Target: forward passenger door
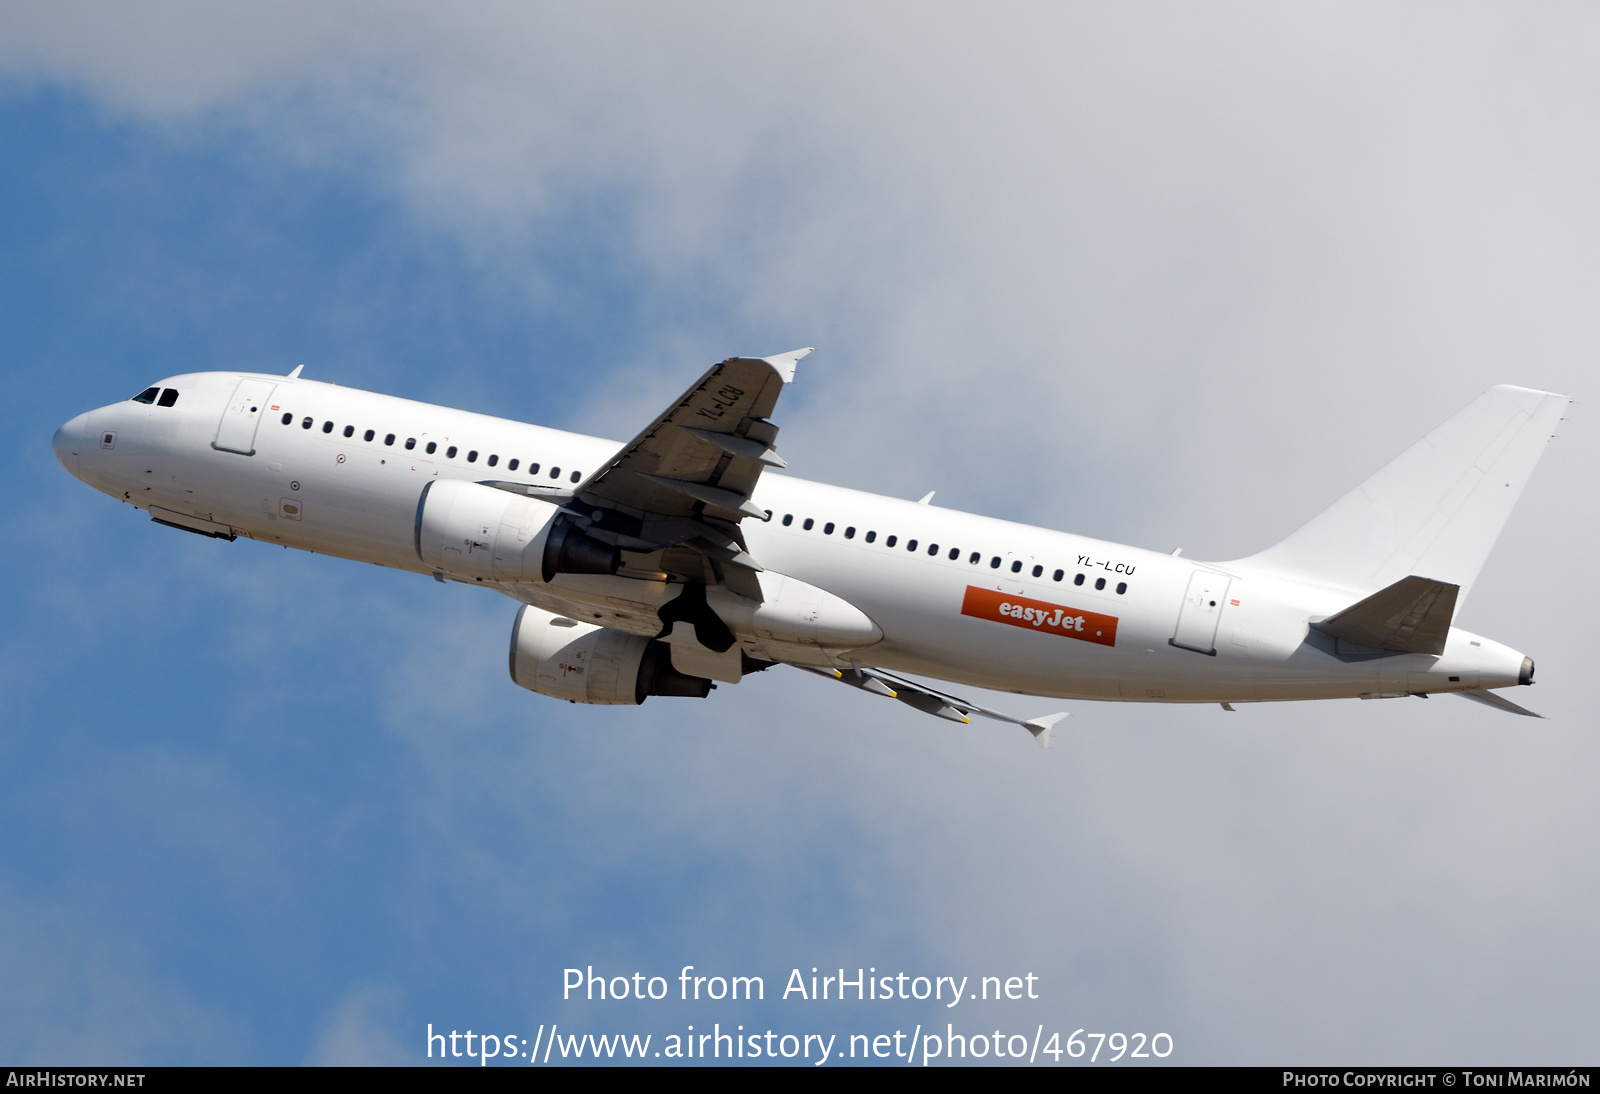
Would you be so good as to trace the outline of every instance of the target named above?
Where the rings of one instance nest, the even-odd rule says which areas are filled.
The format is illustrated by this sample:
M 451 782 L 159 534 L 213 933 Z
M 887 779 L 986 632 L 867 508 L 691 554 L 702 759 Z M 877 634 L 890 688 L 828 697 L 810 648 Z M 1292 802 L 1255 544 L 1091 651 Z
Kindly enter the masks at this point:
M 249 456 L 254 454 L 254 444 L 257 428 L 276 384 L 272 382 L 258 379 L 241 380 L 223 413 L 213 445 L 216 450 L 233 452 Z

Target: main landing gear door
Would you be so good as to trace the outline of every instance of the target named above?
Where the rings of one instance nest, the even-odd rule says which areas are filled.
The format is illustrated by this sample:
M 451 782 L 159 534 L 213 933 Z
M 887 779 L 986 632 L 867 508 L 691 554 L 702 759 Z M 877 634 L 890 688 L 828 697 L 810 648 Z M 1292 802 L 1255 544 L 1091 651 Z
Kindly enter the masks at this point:
M 1192 575 L 1179 615 L 1175 635 L 1169 641 L 1170 645 L 1212 656 L 1216 654 L 1215 639 L 1221 614 L 1231 580 L 1228 576 L 1211 571 L 1197 570 Z
M 276 385 L 272 382 L 256 379 L 245 379 L 240 382 L 223 413 L 216 438 L 212 445 L 215 449 L 253 456 L 256 431 L 268 405 L 267 401 Z

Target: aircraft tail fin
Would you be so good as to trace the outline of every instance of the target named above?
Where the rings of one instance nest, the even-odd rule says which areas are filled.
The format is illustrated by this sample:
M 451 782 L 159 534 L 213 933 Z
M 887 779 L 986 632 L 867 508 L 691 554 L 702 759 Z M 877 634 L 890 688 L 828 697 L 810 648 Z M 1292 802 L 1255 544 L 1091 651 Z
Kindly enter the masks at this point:
M 1459 585 L 1459 609 L 1570 401 L 1566 396 L 1502 384 L 1491 389 L 1277 545 L 1237 563 L 1242 567 L 1289 577 L 1317 580 L 1362 591 L 1383 589 L 1410 575 L 1423 574 L 1436 581 Z

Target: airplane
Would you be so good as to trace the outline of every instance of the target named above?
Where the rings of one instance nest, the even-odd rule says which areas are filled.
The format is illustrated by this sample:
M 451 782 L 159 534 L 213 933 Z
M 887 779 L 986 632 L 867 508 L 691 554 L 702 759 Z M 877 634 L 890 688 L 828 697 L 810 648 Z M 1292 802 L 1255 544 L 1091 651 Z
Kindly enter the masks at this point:
M 637 705 L 652 696 L 707 697 L 714 687 L 781 664 L 795 667 L 958 723 L 979 715 L 1025 727 L 1044 748 L 1065 712 L 1027 719 L 984 707 L 926 681 L 1072 700 L 1220 703 L 1455 694 L 1515 714 L 1537 716 L 1497 691 L 1533 683 L 1533 659 L 1453 621 L 1570 399 L 1516 386 L 1495 386 L 1281 542 L 1249 557 L 1214 563 L 938 507 L 783 475 L 772 415 L 807 348 L 763 358 L 733 357 L 716 364 L 627 444 L 306 379 L 241 371 L 202 372 L 165 378 L 131 398 L 74 417 L 54 434 L 53 453 L 70 474 L 172 528 L 231 542 L 241 537 L 491 588 L 520 603 L 510 634 L 509 672 L 517 686 L 574 703 Z

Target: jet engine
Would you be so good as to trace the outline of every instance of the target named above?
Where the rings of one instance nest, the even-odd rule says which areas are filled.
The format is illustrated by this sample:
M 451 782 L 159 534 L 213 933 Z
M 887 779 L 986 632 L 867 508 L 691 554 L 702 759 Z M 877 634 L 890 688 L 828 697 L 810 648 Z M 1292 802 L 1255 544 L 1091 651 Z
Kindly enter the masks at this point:
M 713 686 L 710 680 L 678 672 L 672 665 L 670 648 L 663 642 L 565 618 L 532 606 L 523 606 L 515 619 L 510 648 L 510 670 L 513 681 L 523 688 L 560 699 L 593 704 L 638 705 L 651 695 L 706 697 Z
M 476 483 L 453 480 L 432 480 L 424 489 L 418 503 L 415 524 L 415 546 L 420 559 L 434 569 L 460 577 L 509 582 L 549 581 L 558 574 L 614 574 L 622 563 L 619 550 L 590 536 L 552 502 Z

